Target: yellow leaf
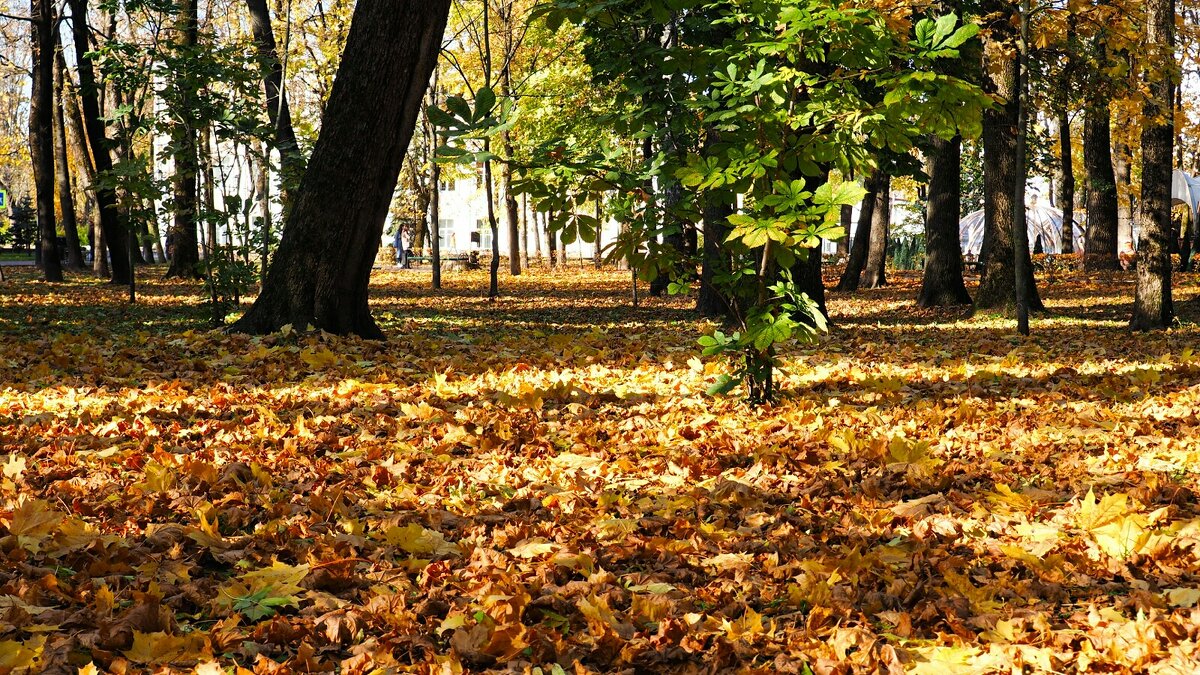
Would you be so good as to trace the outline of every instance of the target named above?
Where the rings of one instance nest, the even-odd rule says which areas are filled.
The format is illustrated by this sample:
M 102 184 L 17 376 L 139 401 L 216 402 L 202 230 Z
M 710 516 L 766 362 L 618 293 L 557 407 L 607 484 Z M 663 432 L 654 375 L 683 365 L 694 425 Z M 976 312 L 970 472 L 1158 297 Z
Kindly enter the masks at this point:
M 1175 607 L 1188 608 L 1195 607 L 1200 601 L 1200 588 L 1175 588 L 1165 591 L 1164 596 L 1171 605 Z
M 4 476 L 15 481 L 19 480 L 25 470 L 27 465 L 25 457 L 14 454 L 10 454 L 3 466 L 3 472 Z
M 426 529 L 415 523 L 410 523 L 402 527 L 391 527 L 384 533 L 384 540 L 387 545 L 398 546 L 412 555 L 459 555 L 459 549 L 457 545 L 447 541 L 440 532 Z
M 1120 493 L 1111 494 L 1106 496 L 1097 503 L 1093 490 L 1089 490 L 1080 506 L 1080 510 L 1077 517 L 1077 522 L 1080 528 L 1086 531 L 1091 531 L 1120 519 L 1128 512 L 1127 495 Z
M 204 634 L 194 633 L 184 636 L 172 636 L 162 632 L 146 633 L 134 631 L 133 646 L 122 653 L 132 662 L 144 664 L 164 664 L 180 661 L 193 661 L 206 656 L 208 641 Z
M 0 669 L 10 670 L 21 668 L 32 668 L 42 652 L 46 637 L 39 635 L 24 643 L 15 641 L 0 641 Z
M 552 543 L 540 538 L 535 538 L 526 540 L 514 547 L 508 550 L 508 554 L 521 558 L 533 558 L 553 552 L 559 548 L 559 545 Z
M 67 514 L 54 510 L 50 503 L 43 500 L 25 499 L 14 510 L 10 527 L 10 532 L 17 537 L 19 544 L 28 551 L 35 553 L 39 551 L 43 542 L 51 535 L 65 518 Z
M 336 364 L 338 360 L 338 356 L 326 348 L 322 348 L 318 351 L 307 349 L 300 351 L 300 359 L 314 369 L 324 369 Z

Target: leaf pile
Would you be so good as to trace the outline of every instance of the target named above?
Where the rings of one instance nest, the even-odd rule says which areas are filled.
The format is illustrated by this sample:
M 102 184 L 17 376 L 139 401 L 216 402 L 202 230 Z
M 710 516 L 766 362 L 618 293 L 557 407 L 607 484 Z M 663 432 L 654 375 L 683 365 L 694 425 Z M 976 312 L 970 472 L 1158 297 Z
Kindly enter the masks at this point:
M 294 331 L 258 338 L 176 329 L 197 313 L 196 287 L 150 285 L 144 308 L 121 311 L 120 292 L 78 281 L 53 297 L 26 276 L 2 286 L 0 353 L 0 672 L 468 672 L 880 672 L 967 673 L 1039 671 L 1188 673 L 1200 669 L 1200 517 L 1196 496 L 1200 449 L 1200 361 L 1194 324 L 1160 335 L 1129 335 L 1122 326 L 1128 287 L 1121 277 L 1060 277 L 1045 293 L 1055 315 L 1037 321 L 1030 341 L 1011 336 L 1007 322 L 911 309 L 916 281 L 831 301 L 838 325 L 826 343 L 790 355 L 783 403 L 765 410 L 703 395 L 723 366 L 696 359 L 699 324 L 680 301 L 627 309 L 623 274 L 522 277 L 511 282 L 512 296 L 492 307 L 479 297 L 480 275 L 452 275 L 445 294 L 429 295 L 423 274 L 380 274 L 375 307 L 392 339 L 382 344 Z M 1197 292 L 1196 278 L 1183 279 L 1181 298 Z

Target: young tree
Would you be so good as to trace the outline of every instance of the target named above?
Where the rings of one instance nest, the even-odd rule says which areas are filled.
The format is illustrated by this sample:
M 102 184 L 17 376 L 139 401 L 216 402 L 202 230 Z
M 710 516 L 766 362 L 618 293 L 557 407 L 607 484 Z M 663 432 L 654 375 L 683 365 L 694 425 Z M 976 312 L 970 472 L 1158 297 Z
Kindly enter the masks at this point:
M 84 270 L 84 262 L 78 232 L 77 214 L 67 148 L 67 131 L 65 121 L 64 103 L 65 67 L 61 47 L 56 46 L 54 68 L 55 83 L 54 92 L 54 132 L 55 180 L 62 219 L 61 223 L 65 237 L 66 247 L 67 267 L 73 270 Z
M 297 142 L 288 98 L 283 86 L 283 69 L 272 28 L 271 16 L 266 0 L 245 0 L 251 23 L 251 28 L 262 70 L 268 118 L 275 130 L 274 145 L 280 155 L 281 181 L 282 194 L 285 205 L 290 203 L 293 191 L 305 170 L 305 161 Z
M 884 180 L 883 172 L 879 168 L 866 179 L 864 186 L 866 193 L 861 204 L 858 223 L 855 229 L 847 263 L 837 287 L 837 291 L 856 291 L 859 287 L 863 270 L 867 262 L 874 211 L 878 193 Z
M 1143 109 L 1142 154 L 1143 158 L 1140 214 L 1141 238 L 1138 250 L 1137 282 L 1134 307 L 1130 325 L 1135 331 L 1169 327 L 1174 321 L 1171 281 L 1172 274 L 1169 245 L 1171 229 L 1171 195 L 1174 124 L 1172 109 L 1173 83 L 1178 75 L 1173 53 L 1175 19 L 1174 0 L 1148 0 L 1145 4 L 1145 45 L 1149 57 L 1142 71 L 1143 85 L 1148 93 Z
M 413 133 L 438 56 L 451 0 L 358 0 L 343 56 L 327 106 L 324 125 L 284 227 L 283 239 L 272 262 L 262 292 L 248 312 L 233 326 L 233 330 L 258 334 L 276 331 L 287 323 L 302 329 L 309 325 L 333 333 L 382 338 L 383 334 L 371 316 L 368 301 L 369 278 L 407 146 Z

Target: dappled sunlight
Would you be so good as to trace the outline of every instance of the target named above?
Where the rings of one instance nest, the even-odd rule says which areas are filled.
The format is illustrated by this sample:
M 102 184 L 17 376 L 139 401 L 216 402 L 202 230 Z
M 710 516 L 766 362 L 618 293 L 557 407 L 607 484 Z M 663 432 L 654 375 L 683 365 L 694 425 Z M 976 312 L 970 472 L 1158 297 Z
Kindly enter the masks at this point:
M 122 308 L 120 293 L 80 280 L 34 304 L 38 283 L 6 281 L 0 318 L 21 327 L 0 338 L 0 498 L 0 598 L 6 598 L 0 637 L 39 651 L 45 665 L 69 663 L 80 652 L 100 665 L 207 662 L 252 667 L 259 655 L 295 665 L 301 657 L 359 673 L 365 663 L 403 669 L 454 663 L 477 670 L 510 661 L 540 664 L 578 660 L 591 669 L 790 668 L 787 664 L 918 667 L 1073 669 L 1082 655 L 1112 670 L 1157 663 L 1190 669 L 1200 617 L 1200 516 L 1196 493 L 1200 455 L 1200 360 L 1194 323 L 1164 334 L 1138 335 L 1091 317 L 1085 302 L 1127 302 L 1101 280 L 1086 300 L 1072 299 L 1073 283 L 1047 289 L 1054 315 L 1036 319 L 1032 339 L 1017 338 L 1006 319 L 912 311 L 913 282 L 830 300 L 839 326 L 819 344 L 785 354 L 782 401 L 762 409 L 703 394 L 727 364 L 698 358 L 695 339 L 712 325 L 695 319 L 683 297 L 629 307 L 625 274 L 586 272 L 505 279 L 506 297 L 493 305 L 478 295 L 483 276 L 449 274 L 445 292 L 429 292 L 425 273 L 381 273 L 373 298 L 390 338 L 381 343 L 298 332 L 253 338 L 207 330 L 198 286 L 147 283 L 144 307 Z M 124 316 L 105 330 L 76 331 L 100 316 Z M 159 604 L 170 608 L 174 621 L 139 619 Z M 159 635 L 153 645 L 125 641 L 134 634 Z M 1179 295 L 1198 290 L 1188 278 Z

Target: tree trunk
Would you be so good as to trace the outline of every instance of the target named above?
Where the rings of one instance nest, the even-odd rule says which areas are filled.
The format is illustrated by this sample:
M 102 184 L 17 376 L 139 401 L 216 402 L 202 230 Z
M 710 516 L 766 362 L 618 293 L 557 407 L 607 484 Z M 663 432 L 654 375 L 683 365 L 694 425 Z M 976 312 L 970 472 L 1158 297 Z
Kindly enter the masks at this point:
M 731 266 L 724 244 L 729 232 L 728 218 L 735 213 L 733 205 L 715 195 L 705 197 L 705 207 L 703 211 L 703 242 L 701 274 L 696 309 L 702 316 L 717 319 L 732 319 L 736 313 L 726 298 L 716 287 L 715 278 L 719 275 L 728 273 Z
M 1063 213 L 1062 236 L 1060 252 L 1064 254 L 1074 253 L 1074 221 L 1075 199 L 1075 184 L 1071 130 L 1069 112 L 1064 101 L 1059 109 L 1058 113 L 1060 156 L 1060 185 L 1059 206 Z
M 355 334 L 370 338 L 384 337 L 370 313 L 368 294 L 370 275 L 407 147 L 415 128 L 437 60 L 451 0 L 358 0 L 339 70 L 327 105 L 322 131 L 286 222 L 282 238 L 261 293 L 251 309 L 233 326 L 236 331 L 268 334 L 288 323 L 301 329 L 308 325 L 336 334 Z
M 510 274 L 514 276 L 520 275 L 522 270 L 520 254 L 520 223 L 518 203 L 512 187 L 512 168 L 510 162 L 504 162 L 501 168 L 501 185 L 504 196 L 504 202 L 509 244 L 508 249 Z M 501 133 L 501 140 L 506 158 L 513 158 L 514 151 L 509 131 Z M 506 67 L 505 72 L 506 79 L 508 74 Z
M 1139 225 L 1141 233 L 1138 249 L 1137 281 L 1134 306 L 1130 327 L 1135 330 L 1167 329 L 1174 321 L 1171 281 L 1171 265 L 1168 239 L 1171 229 L 1171 195 L 1174 124 L 1171 112 L 1173 94 L 1172 81 L 1177 72 L 1173 54 L 1175 16 L 1173 0 L 1146 0 L 1146 46 L 1150 60 L 1143 73 L 1143 85 L 1149 93 L 1143 107 L 1142 151 L 1143 159 Z
M 840 213 L 840 222 L 842 227 L 846 234 L 836 241 L 837 248 L 836 252 L 838 256 L 843 257 L 849 254 L 849 240 L 853 225 L 853 205 L 842 205 Z
M 961 138 L 957 137 L 949 141 L 933 135 L 927 156 L 928 192 L 925 228 L 926 238 L 926 256 L 923 280 L 917 303 L 922 307 L 969 305 L 972 301 L 964 282 L 959 223 L 961 219 Z
M 57 243 L 55 209 L 55 148 L 53 128 L 54 97 L 53 92 L 54 83 L 53 70 L 55 40 L 53 3 L 49 0 L 31 0 L 31 27 L 33 74 L 33 85 L 29 108 L 29 141 L 36 196 L 36 207 L 40 241 L 38 249 L 45 279 L 49 282 L 62 282 L 63 276 Z
M 846 267 L 837 286 L 837 291 L 854 291 L 859 288 L 862 271 L 866 264 L 869 250 L 870 236 L 877 193 L 884 178 L 883 169 L 878 169 L 863 183 L 866 193 L 860 207 L 859 221 L 855 230 Z
M 866 288 L 878 288 L 886 285 L 886 262 L 891 211 L 891 176 L 884 174 L 875 193 L 875 202 L 872 214 L 869 246 L 866 266 L 863 272 L 862 286 Z
M 1132 153 L 1128 145 L 1124 143 L 1116 143 L 1113 157 L 1114 175 L 1117 186 L 1116 191 L 1118 203 L 1117 208 L 1117 239 L 1118 257 L 1122 254 L 1129 255 L 1134 253 L 1134 239 L 1133 234 L 1134 216 L 1134 197 L 1132 193 Z
M 1084 143 L 1085 166 L 1087 173 L 1088 187 L 1086 233 L 1084 251 L 1084 266 L 1087 271 L 1112 270 L 1119 268 L 1118 249 L 1118 197 L 1111 146 L 1111 117 L 1107 99 L 1091 102 L 1085 112 Z
M 492 166 L 491 160 L 486 160 L 484 164 L 484 182 L 487 220 L 492 239 L 490 252 L 492 257 L 489 268 L 489 290 L 488 299 L 495 300 L 498 296 L 498 279 L 500 260 L 500 253 L 498 235 L 498 223 L 496 218 Z M 484 152 L 490 152 L 490 139 L 486 139 L 484 145 Z
M 603 258 L 603 244 L 602 240 L 603 228 L 603 205 L 598 198 L 595 203 L 595 216 L 597 223 L 596 225 L 593 254 L 593 259 L 594 267 L 598 270 L 602 268 Z
M 1013 192 L 1018 173 L 1024 170 L 1017 166 L 1017 131 L 1019 114 L 1016 96 L 1017 64 L 1012 56 L 1000 56 L 1001 61 L 984 70 L 995 74 L 985 78 L 985 90 L 1008 102 L 985 112 L 983 126 L 985 214 L 985 231 L 983 268 L 975 299 L 976 309 L 1016 309 L 1015 282 L 1015 233 Z M 1030 266 L 1026 282 L 1029 290 L 1028 309 L 1034 312 L 1043 309 Z
M 84 260 L 79 239 L 77 214 L 72 185 L 71 174 L 67 148 L 67 133 L 64 108 L 65 66 L 61 46 L 56 44 L 54 52 L 55 59 L 54 66 L 55 83 L 54 92 L 54 135 L 55 175 L 66 245 L 67 268 L 79 271 L 84 270 Z
M 179 109 L 174 111 L 175 122 L 171 132 L 171 153 L 174 163 L 174 172 L 172 180 L 173 203 L 173 222 L 170 232 L 173 253 L 167 277 L 200 278 L 197 232 L 197 129 L 192 119 L 196 95 L 193 73 L 177 73 L 173 85 Z M 176 49 L 182 54 L 191 54 L 196 50 L 198 43 L 198 0 L 179 0 L 179 12 L 176 19 Z
M 521 237 L 522 235 L 521 249 L 522 265 L 527 270 L 529 266 L 529 229 L 528 200 L 527 195 L 522 195 L 521 214 Z
M 100 102 L 100 96 L 104 90 L 97 82 L 92 61 L 86 56 L 91 50 L 88 23 L 88 0 L 67 0 L 72 12 L 73 41 L 79 78 L 79 92 L 84 124 L 91 151 L 91 160 L 98 176 L 112 171 L 113 165 L 109 140 Z M 133 270 L 129 255 L 131 234 L 122 219 L 117 194 L 113 188 L 98 185 L 96 191 L 103 241 L 107 249 L 112 284 L 133 286 Z
M 89 219 L 89 238 L 93 254 L 92 269 L 96 277 L 106 278 L 110 276 L 107 251 L 102 227 L 100 206 L 96 197 L 97 193 L 96 170 L 89 147 L 83 116 L 78 97 L 79 93 L 70 79 L 68 71 L 64 69 L 63 74 L 66 87 L 63 93 L 67 127 L 70 141 L 80 159 L 81 165 L 84 171 L 85 184 L 83 188 L 87 198 Z
M 259 233 L 260 279 L 265 280 L 269 261 L 272 225 L 272 218 L 270 204 L 270 173 L 269 148 L 260 141 L 258 145 L 258 155 L 257 188 L 259 199 Z
M 268 118 L 275 130 L 275 149 L 280 153 L 280 172 L 281 194 L 285 212 L 292 201 L 293 193 L 305 171 L 305 161 L 296 140 L 288 99 L 283 86 L 284 74 L 273 31 L 270 14 L 266 0 L 246 0 L 258 57 L 262 68 Z

